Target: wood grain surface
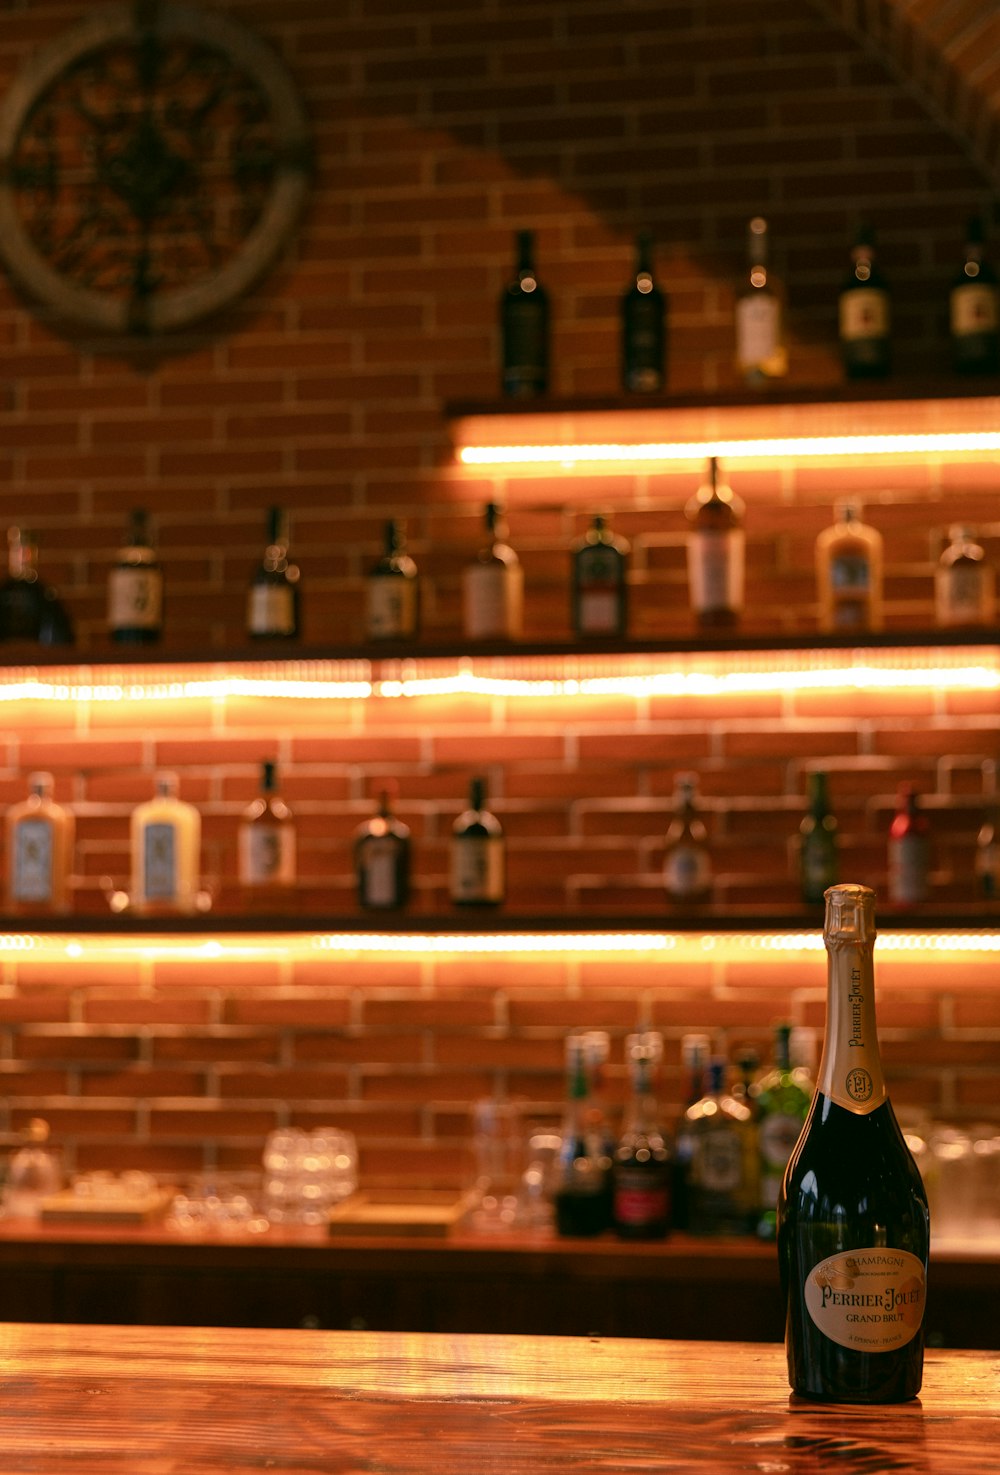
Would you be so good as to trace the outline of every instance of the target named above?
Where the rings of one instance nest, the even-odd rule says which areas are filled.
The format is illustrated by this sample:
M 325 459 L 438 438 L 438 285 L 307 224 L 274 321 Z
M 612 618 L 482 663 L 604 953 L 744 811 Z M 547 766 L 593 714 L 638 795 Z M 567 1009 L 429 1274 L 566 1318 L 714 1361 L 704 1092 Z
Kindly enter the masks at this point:
M 0 1470 L 6 1475 L 317 1475 L 613 1475 L 647 1472 L 754 1472 L 758 1475 L 907 1475 L 982 1475 L 997 1468 L 1000 1436 L 1000 1357 L 987 1352 L 930 1352 L 921 1400 L 889 1408 L 817 1406 L 791 1399 L 782 1348 L 774 1344 L 697 1343 L 413 1334 L 9 1325 L 0 1329 Z

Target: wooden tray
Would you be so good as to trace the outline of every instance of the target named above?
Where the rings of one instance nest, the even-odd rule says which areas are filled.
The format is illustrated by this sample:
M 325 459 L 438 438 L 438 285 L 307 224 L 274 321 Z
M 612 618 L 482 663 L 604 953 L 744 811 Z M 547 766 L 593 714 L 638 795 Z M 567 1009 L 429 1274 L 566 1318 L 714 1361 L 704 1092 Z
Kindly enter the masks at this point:
M 369 1236 L 389 1236 L 397 1234 L 426 1237 L 444 1237 L 457 1225 L 471 1207 L 475 1195 L 468 1193 L 458 1195 L 452 1191 L 417 1191 L 369 1190 L 354 1194 L 330 1210 L 328 1225 L 330 1233 Z
M 144 1196 L 112 1198 L 88 1198 L 66 1189 L 43 1200 L 40 1207 L 40 1221 L 45 1223 L 141 1224 L 153 1221 L 165 1215 L 175 1197 L 176 1188 L 164 1187 Z

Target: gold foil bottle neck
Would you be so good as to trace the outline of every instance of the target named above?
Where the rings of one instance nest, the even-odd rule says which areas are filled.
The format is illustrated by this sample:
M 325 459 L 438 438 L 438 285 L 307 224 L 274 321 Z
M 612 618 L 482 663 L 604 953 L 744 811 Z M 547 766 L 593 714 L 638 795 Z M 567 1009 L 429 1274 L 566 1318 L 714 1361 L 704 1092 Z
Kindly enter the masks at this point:
M 824 932 L 824 941 L 829 944 L 845 943 L 852 944 L 873 942 L 876 936 L 875 913 L 875 892 L 870 888 L 860 884 L 842 883 L 828 888 L 824 894 L 826 905 Z

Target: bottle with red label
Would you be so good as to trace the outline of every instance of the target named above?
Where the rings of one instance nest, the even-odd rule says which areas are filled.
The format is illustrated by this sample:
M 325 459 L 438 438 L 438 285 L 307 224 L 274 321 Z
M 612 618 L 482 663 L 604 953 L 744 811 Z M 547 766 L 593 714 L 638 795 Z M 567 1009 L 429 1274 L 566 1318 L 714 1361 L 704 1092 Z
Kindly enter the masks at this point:
M 926 814 L 920 809 L 918 795 L 914 784 L 907 782 L 899 786 L 896 811 L 890 826 L 888 844 L 888 884 L 890 902 L 898 906 L 910 906 L 924 901 L 928 894 L 930 858 L 929 826 Z
M 744 607 L 745 560 L 744 503 L 720 477 L 717 457 L 709 458 L 707 479 L 688 502 L 685 511 L 691 525 L 687 541 L 687 563 L 691 606 L 699 626 L 704 628 L 730 627 L 738 623 Z
M 662 1035 L 654 1032 L 628 1035 L 626 1042 L 626 1058 L 631 1077 L 631 1098 L 623 1132 L 613 1157 L 613 1220 L 616 1233 L 622 1239 L 657 1239 L 665 1237 L 670 1225 L 671 1154 L 658 1120 L 655 1085 L 662 1056 Z

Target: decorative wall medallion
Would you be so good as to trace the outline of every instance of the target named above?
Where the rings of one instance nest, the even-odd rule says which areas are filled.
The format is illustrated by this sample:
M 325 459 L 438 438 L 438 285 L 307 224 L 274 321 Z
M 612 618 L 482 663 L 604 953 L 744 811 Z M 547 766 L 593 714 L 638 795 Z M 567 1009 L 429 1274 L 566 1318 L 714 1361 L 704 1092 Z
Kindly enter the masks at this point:
M 305 117 L 290 78 L 274 52 L 227 17 L 186 5 L 142 0 L 101 10 L 38 52 L 14 81 L 0 109 L 0 249 L 12 273 L 32 295 L 64 317 L 109 334 L 164 334 L 185 326 L 238 298 L 271 262 L 294 228 L 307 186 L 309 152 Z

